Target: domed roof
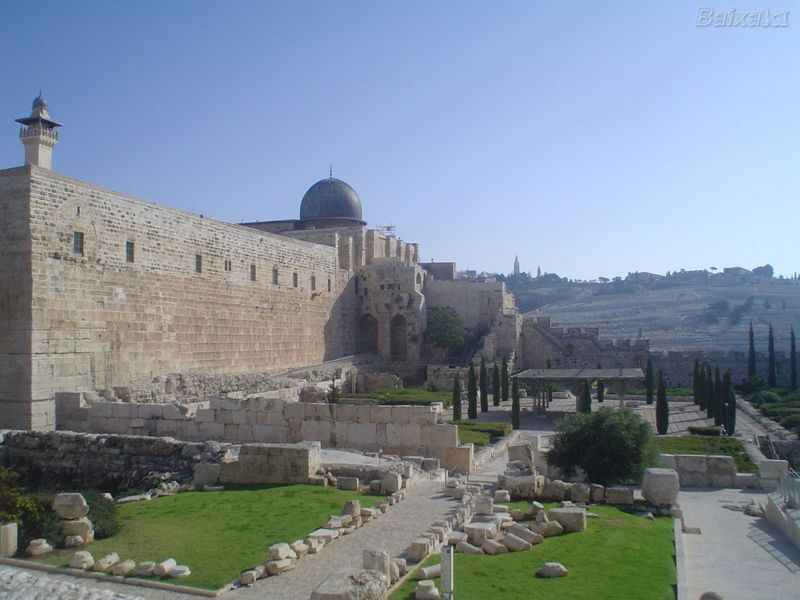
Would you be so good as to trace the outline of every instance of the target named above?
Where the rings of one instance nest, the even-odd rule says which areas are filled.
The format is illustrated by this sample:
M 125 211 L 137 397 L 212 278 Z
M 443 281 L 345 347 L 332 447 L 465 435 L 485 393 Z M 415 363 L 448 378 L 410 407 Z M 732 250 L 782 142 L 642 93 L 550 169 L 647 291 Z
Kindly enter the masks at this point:
M 359 198 L 353 188 L 343 181 L 330 177 L 321 180 L 312 185 L 305 194 L 302 200 L 300 210 L 300 220 L 327 219 L 350 219 L 358 221 L 362 221 L 362 206 Z

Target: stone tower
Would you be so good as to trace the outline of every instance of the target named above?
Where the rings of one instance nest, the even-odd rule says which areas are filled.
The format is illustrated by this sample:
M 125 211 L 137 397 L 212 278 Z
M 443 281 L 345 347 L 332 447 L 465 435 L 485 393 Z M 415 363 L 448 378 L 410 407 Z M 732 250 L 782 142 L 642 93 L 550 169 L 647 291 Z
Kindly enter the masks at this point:
M 40 93 L 33 101 L 31 116 L 15 120 L 22 125 L 20 129 L 20 138 L 25 148 L 25 164 L 37 166 L 48 169 L 52 169 L 52 151 L 58 140 L 56 128 L 62 125 L 49 117 L 47 103 Z
M 514 267 L 513 271 L 515 276 L 520 274 L 520 267 L 518 259 L 519 258 L 515 255 Z

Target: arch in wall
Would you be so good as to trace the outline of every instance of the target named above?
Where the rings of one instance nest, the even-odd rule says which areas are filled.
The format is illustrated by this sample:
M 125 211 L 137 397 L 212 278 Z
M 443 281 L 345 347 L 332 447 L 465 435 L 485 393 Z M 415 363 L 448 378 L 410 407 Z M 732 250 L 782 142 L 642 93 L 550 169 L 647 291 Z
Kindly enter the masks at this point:
M 407 321 L 405 317 L 398 314 L 391 319 L 390 328 L 390 342 L 391 356 L 392 360 L 405 360 L 407 357 Z
M 377 319 L 372 315 L 368 313 L 361 316 L 358 324 L 357 333 L 357 351 L 360 353 L 373 353 L 377 354 L 378 350 L 378 326 Z

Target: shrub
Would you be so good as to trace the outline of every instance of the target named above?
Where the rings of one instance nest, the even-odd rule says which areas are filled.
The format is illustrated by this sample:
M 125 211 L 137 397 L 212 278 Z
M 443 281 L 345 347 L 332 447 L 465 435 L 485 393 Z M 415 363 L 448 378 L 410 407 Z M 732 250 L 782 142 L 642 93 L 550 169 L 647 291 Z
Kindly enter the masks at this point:
M 689 426 L 688 429 L 689 434 L 711 437 L 721 437 L 721 428 L 714 426 Z
M 745 394 L 749 394 L 761 391 L 766 389 L 766 382 L 759 375 L 755 375 L 743 380 L 739 387 L 740 391 Z
M 24 495 L 24 490 L 18 486 L 19 476 L 16 472 L 5 468 L 0 468 L 0 523 L 19 522 L 24 514 L 33 508 L 33 504 L 31 500 Z
M 765 416 L 772 418 L 775 417 L 781 418 L 796 414 L 800 414 L 800 407 L 796 407 L 779 405 L 765 405 L 760 408 L 760 412 Z
M 748 400 L 755 405 L 780 403 L 782 399 L 778 395 L 772 392 L 766 391 L 758 391 L 750 396 Z
M 18 547 L 23 551 L 33 539 L 44 538 L 54 547 L 63 547 L 64 538 L 61 521 L 52 509 L 54 495 L 49 493 L 37 493 L 29 496 L 31 503 L 30 507 L 23 513 L 20 525 L 18 529 Z
M 463 352 L 470 333 L 465 329 L 461 318 L 455 310 L 449 307 L 438 307 L 428 310 L 427 325 L 425 332 L 425 340 L 444 350 L 451 356 L 460 356 Z
M 104 497 L 100 492 L 93 490 L 81 492 L 89 506 L 89 517 L 93 523 L 96 539 L 102 539 L 114 536 L 120 531 L 121 527 L 115 502 Z
M 799 434 L 800 434 L 800 414 L 794 414 L 786 417 L 780 420 L 780 425 L 787 429 L 787 430 L 791 430 Z
M 548 463 L 559 468 L 568 476 L 573 474 L 578 466 L 586 472 L 591 481 L 605 485 L 633 478 L 638 480 L 645 466 L 655 463 L 655 452 L 651 439 L 650 425 L 629 408 L 616 409 L 602 408 L 598 412 L 564 417 L 558 424 L 551 443 L 551 449 L 548 455 Z

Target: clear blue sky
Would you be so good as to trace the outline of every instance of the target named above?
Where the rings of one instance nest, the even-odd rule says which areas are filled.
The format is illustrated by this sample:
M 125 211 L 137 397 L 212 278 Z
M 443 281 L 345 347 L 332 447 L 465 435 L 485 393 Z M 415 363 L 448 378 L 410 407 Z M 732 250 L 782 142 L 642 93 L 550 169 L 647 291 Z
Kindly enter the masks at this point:
M 309 2 L 223 1 L 49 2 L 4 0 L 0 30 L 0 168 L 20 165 L 23 155 L 14 118 L 28 115 L 32 98 L 42 88 L 54 118 L 64 123 L 54 160 L 58 172 L 150 200 L 233 222 L 296 217 L 304 190 L 332 169 L 359 192 L 369 225 L 395 225 L 401 238 L 420 242 L 423 259 L 456 260 L 461 268 L 509 272 L 516 252 L 524 270 L 541 269 L 573 278 L 622 275 L 628 272 L 771 264 L 782 274 L 800 270 L 800 3 L 688 2 Z M 697 28 L 694 22 L 702 5 L 726 11 L 733 5 L 739 10 L 790 10 L 787 28 Z

